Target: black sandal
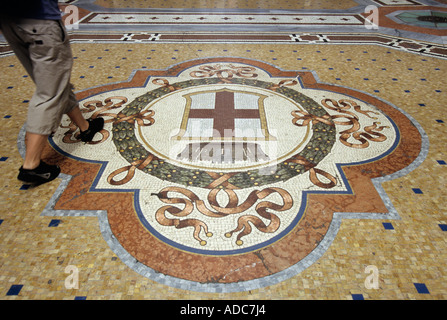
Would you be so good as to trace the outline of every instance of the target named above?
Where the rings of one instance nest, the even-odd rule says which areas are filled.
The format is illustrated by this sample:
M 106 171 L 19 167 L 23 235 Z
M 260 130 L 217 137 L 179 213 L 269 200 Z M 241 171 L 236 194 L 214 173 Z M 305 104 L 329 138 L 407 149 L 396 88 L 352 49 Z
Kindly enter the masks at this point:
M 42 161 L 41 161 L 38 167 L 34 169 L 23 169 L 23 165 L 19 170 L 18 180 L 26 183 L 39 185 L 53 180 L 60 174 L 61 170 L 59 166 L 55 165 L 50 165 Z
M 80 132 L 79 139 L 83 142 L 90 142 L 92 141 L 95 134 L 103 129 L 104 125 L 104 119 L 102 118 L 96 118 L 94 119 L 88 119 L 89 127 L 87 130 L 83 131 Z

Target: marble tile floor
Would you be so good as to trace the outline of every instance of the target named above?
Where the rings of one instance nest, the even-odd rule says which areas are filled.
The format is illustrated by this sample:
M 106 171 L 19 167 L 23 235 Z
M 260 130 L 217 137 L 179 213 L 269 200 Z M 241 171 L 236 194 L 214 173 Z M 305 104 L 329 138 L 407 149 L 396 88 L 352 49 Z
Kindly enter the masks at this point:
M 348 300 L 443 300 L 447 299 L 446 208 L 446 148 L 447 53 L 445 43 L 447 30 L 441 26 L 424 27 L 399 20 L 399 11 L 447 12 L 447 5 L 441 1 L 297 1 L 293 2 L 219 1 L 60 1 L 62 10 L 67 5 L 77 6 L 82 17 L 78 28 L 70 30 L 74 62 L 72 81 L 87 117 L 101 111 L 108 121 L 101 140 L 94 144 L 67 143 L 64 137 L 77 141 L 66 119 L 47 147 L 45 157 L 62 165 L 62 176 L 50 183 L 37 187 L 22 184 L 16 179 L 24 151 L 23 138 L 27 106 L 35 85 L 5 43 L 0 44 L 1 91 L 0 120 L 3 129 L 0 136 L 0 234 L 2 246 L 0 260 L 0 299 L 5 300 Z M 312 146 L 317 136 L 332 141 L 333 148 L 319 164 L 304 152 L 277 163 L 283 168 L 302 168 L 312 179 L 294 176 L 277 184 L 258 176 L 257 185 L 248 185 L 253 170 L 222 166 L 207 168 L 163 156 L 163 121 L 184 121 L 183 110 L 161 118 L 163 102 L 174 109 L 183 96 L 198 97 L 207 90 L 207 95 L 219 92 L 263 97 L 267 129 L 279 131 L 286 121 L 275 115 L 275 107 L 295 112 L 297 124 L 313 118 L 305 142 Z M 172 208 L 162 215 L 160 209 L 170 199 L 161 192 L 176 187 L 181 204 L 193 204 L 200 211 L 199 197 L 207 206 L 224 215 L 232 229 L 245 218 L 228 211 L 238 208 L 232 200 L 225 208 L 220 204 L 236 195 L 242 200 L 256 194 L 256 210 L 270 200 L 269 218 L 255 218 L 255 206 L 245 214 L 250 218 L 251 233 L 230 236 L 231 243 L 224 237 L 212 247 L 222 225 L 195 212 L 184 229 L 177 223 L 187 220 Z M 255 25 L 237 23 L 228 27 L 211 23 L 206 31 L 190 21 L 179 29 L 169 22 L 156 26 L 147 17 L 181 13 L 177 9 L 205 9 L 218 14 L 255 14 L 264 19 L 286 14 L 308 21 L 304 32 L 262 22 L 259 34 L 237 30 Z M 333 19 L 315 32 L 308 31 L 323 14 L 363 15 L 366 5 L 375 5 L 379 11 L 379 29 L 364 29 L 364 22 L 347 26 Z M 360 124 L 371 151 L 364 156 L 343 144 L 341 119 Z M 136 128 L 126 137 L 149 150 L 130 156 L 129 146 L 122 146 L 116 131 L 130 124 Z M 370 112 L 379 118 L 384 129 L 366 131 Z M 137 23 L 119 24 L 131 12 L 146 17 Z M 321 137 L 317 131 L 325 123 L 339 131 Z M 288 215 L 299 213 L 295 219 L 277 213 L 279 204 L 290 205 Z M 113 14 L 115 22 L 95 24 L 95 19 Z M 185 21 L 204 11 L 192 10 L 181 16 Z M 352 109 L 333 108 L 349 99 Z M 206 186 L 192 179 L 198 176 L 213 182 Z M 324 107 L 325 113 L 312 113 L 312 106 Z M 355 164 L 340 166 L 350 155 Z M 282 220 L 277 230 L 270 230 L 276 219 Z M 169 178 L 180 170 L 181 174 L 174 182 Z M 388 138 L 381 142 L 373 140 L 382 134 Z M 251 193 L 262 186 L 265 193 Z M 220 194 L 213 206 L 212 195 Z M 158 32 L 142 30 L 154 26 Z M 287 129 L 298 130 L 298 124 Z

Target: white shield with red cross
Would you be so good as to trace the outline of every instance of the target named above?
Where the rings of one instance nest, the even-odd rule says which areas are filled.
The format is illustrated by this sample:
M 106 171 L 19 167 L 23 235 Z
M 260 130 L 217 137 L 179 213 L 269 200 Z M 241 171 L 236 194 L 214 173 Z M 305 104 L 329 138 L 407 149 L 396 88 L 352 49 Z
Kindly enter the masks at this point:
M 264 107 L 264 101 L 268 96 L 258 93 L 223 88 L 219 90 L 201 91 L 184 95 L 186 105 L 179 132 L 173 139 L 190 141 L 178 155 L 177 159 L 187 159 L 191 161 L 210 161 L 215 163 L 243 161 L 254 162 L 269 159 L 265 153 L 262 146 L 259 142 L 272 141 L 276 140 L 269 132 Z

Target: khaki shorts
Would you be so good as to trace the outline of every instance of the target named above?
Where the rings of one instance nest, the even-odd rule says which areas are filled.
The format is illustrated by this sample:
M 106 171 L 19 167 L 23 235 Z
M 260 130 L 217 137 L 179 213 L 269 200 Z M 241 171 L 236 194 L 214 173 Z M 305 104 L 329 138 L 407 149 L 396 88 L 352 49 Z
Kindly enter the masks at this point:
M 70 80 L 73 61 L 71 49 L 67 33 L 61 21 L 50 20 L 23 19 L 14 21 L 1 18 L 0 22 L 3 35 L 22 64 L 36 85 L 36 90 L 30 101 L 28 109 L 28 117 L 26 127 L 27 132 L 45 135 L 55 132 L 60 124 L 62 116 L 78 105 Z

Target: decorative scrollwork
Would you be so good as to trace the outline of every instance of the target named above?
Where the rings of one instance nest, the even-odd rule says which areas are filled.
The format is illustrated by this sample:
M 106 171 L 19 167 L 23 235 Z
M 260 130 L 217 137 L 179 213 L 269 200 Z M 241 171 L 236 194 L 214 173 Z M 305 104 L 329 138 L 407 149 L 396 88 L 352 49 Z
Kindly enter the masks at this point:
M 365 132 L 359 131 L 361 128 L 359 118 L 355 113 L 348 111 L 352 106 L 356 112 L 363 114 L 373 119 L 378 119 L 369 115 L 369 113 L 378 114 L 377 112 L 362 110 L 360 106 L 355 101 L 349 100 L 341 100 L 337 101 L 332 99 L 323 99 L 322 104 L 327 108 L 343 114 L 339 115 L 332 115 L 331 118 L 336 125 L 342 125 L 351 126 L 351 128 L 344 130 L 340 132 L 340 141 L 346 146 L 354 148 L 367 148 L 369 145 L 369 141 L 382 142 L 386 140 L 387 136 L 377 131 L 381 131 L 389 126 L 377 126 L 381 123 L 375 122 L 369 126 L 364 127 Z M 351 137 L 361 143 L 355 143 L 347 142 Z M 347 121 L 341 121 L 336 119 L 344 119 Z
M 114 113 L 108 113 L 107 111 L 114 109 L 120 108 L 128 101 L 126 97 L 118 96 L 107 97 L 104 101 L 96 100 L 90 100 L 83 103 L 81 107 L 81 113 L 87 113 L 94 112 L 90 118 L 94 119 L 98 117 L 105 117 L 105 123 L 113 122 L 117 115 Z M 69 130 L 65 132 L 62 142 L 66 143 L 77 143 L 82 141 L 79 138 L 79 133 L 78 128 L 75 123 L 72 121 L 66 126 L 61 125 L 61 128 L 68 128 Z M 106 140 L 111 135 L 105 128 L 99 132 L 103 137 L 99 140 L 89 142 L 89 144 L 97 144 Z M 113 119 L 106 119 L 107 117 L 111 117 Z M 118 100 L 118 102 L 114 102 L 114 100 Z
M 377 131 L 381 131 L 388 126 L 378 126 L 379 122 L 373 122 L 372 125 L 364 127 L 364 131 L 360 131 L 361 127 L 360 121 L 358 115 L 349 110 L 352 108 L 358 113 L 362 114 L 372 119 L 377 120 L 377 118 L 369 114 L 378 114 L 377 112 L 366 110 L 362 110 L 361 106 L 354 101 L 344 99 L 337 101 L 333 99 L 324 99 L 321 104 L 328 109 L 341 113 L 336 115 L 332 115 L 326 114 L 322 116 L 315 115 L 303 110 L 296 110 L 291 113 L 293 117 L 292 123 L 297 126 L 306 126 L 310 123 L 314 125 L 321 123 L 328 125 L 351 126 L 350 128 L 340 132 L 339 141 L 348 147 L 357 148 L 367 148 L 369 145 L 369 141 L 380 142 L 385 141 L 388 137 Z M 305 169 L 309 171 L 311 182 L 322 188 L 333 188 L 336 184 L 336 178 L 327 172 L 317 168 L 307 159 L 297 155 L 287 161 L 303 165 Z M 318 178 L 318 174 L 324 177 L 330 181 L 325 183 Z M 348 141 L 351 137 L 360 143 L 353 143 Z
M 322 188 L 328 189 L 332 188 L 337 184 L 337 180 L 334 176 L 327 172 L 317 168 L 315 168 L 316 165 L 312 163 L 307 159 L 297 155 L 288 160 L 289 163 L 295 163 L 304 166 L 305 170 L 309 172 L 309 177 L 311 182 L 315 185 Z M 324 177 L 330 181 L 326 183 L 321 181 L 318 177 L 318 175 L 322 175 Z
M 224 66 L 220 65 L 211 66 L 211 65 L 204 66 L 200 66 L 198 71 L 193 71 L 189 74 L 195 78 L 209 78 L 215 76 L 217 76 L 222 82 L 227 83 L 231 83 L 230 79 L 236 76 L 244 78 L 255 78 L 259 76 L 255 72 L 257 68 L 245 66 L 235 66 L 231 64 Z
M 280 226 L 280 218 L 270 211 L 285 211 L 289 209 L 293 206 L 293 200 L 290 194 L 282 188 L 268 188 L 261 190 L 255 190 L 250 193 L 244 202 L 239 203 L 239 199 L 235 191 L 231 189 L 212 189 L 208 194 L 208 202 L 212 209 L 208 208 L 203 200 L 202 200 L 193 192 L 185 188 L 177 187 L 167 187 L 160 191 L 156 196 L 163 202 L 169 204 L 158 209 L 156 213 L 156 221 L 164 226 L 174 226 L 177 228 L 194 227 L 193 237 L 202 245 L 206 245 L 208 243 L 199 236 L 202 228 L 208 238 L 213 235 L 208 229 L 208 225 L 200 219 L 179 219 L 187 216 L 192 213 L 195 208 L 201 213 L 206 216 L 214 218 L 220 218 L 235 214 L 239 214 L 245 212 L 255 205 L 258 201 L 266 198 L 273 193 L 278 193 L 282 199 L 283 203 L 279 204 L 269 201 L 262 201 L 257 204 L 255 208 L 256 213 L 263 218 L 269 220 L 270 224 L 265 224 L 263 220 L 252 214 L 242 216 L 238 218 L 237 227 L 234 229 L 225 233 L 226 238 L 230 238 L 234 233 L 238 233 L 235 241 L 237 245 L 243 245 L 242 237 L 252 233 L 252 228 L 251 224 L 258 230 L 264 233 L 273 233 L 277 231 Z M 228 198 L 228 202 L 224 208 L 217 202 L 217 196 L 219 192 L 225 192 Z M 179 193 L 185 197 L 168 197 L 169 192 Z M 173 204 L 184 204 L 183 210 L 171 205 Z M 167 218 L 166 213 L 173 215 L 177 218 Z
M 296 80 L 292 79 L 288 79 L 284 80 L 281 80 L 279 83 L 275 84 L 274 84 L 269 88 L 268 89 L 273 91 L 277 91 L 277 89 L 286 86 L 293 86 L 297 84 L 298 82 Z
M 308 112 L 300 110 L 295 110 L 291 112 L 291 113 L 294 118 L 292 119 L 292 123 L 297 126 L 303 127 L 308 125 L 310 123 L 315 124 L 320 122 L 329 125 L 333 125 L 333 122 L 331 121 L 331 117 L 327 114 L 320 117 L 313 114 L 309 114 Z
M 153 159 L 153 155 L 149 155 L 146 159 L 142 160 L 135 161 L 133 162 L 128 166 L 123 167 L 114 171 L 108 176 L 107 180 L 109 184 L 114 185 L 122 185 L 128 182 L 134 177 L 136 169 L 140 169 L 141 170 L 145 168 Z M 122 173 L 126 173 L 126 176 L 120 180 L 116 180 L 115 177 Z

